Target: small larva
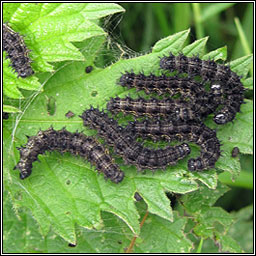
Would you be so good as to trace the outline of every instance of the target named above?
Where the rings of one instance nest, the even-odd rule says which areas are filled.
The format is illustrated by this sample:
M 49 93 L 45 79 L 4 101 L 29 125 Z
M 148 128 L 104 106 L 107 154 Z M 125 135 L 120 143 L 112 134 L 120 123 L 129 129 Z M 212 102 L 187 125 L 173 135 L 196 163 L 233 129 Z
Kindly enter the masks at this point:
M 38 160 L 38 155 L 43 154 L 47 151 L 57 151 L 61 153 L 69 152 L 74 155 L 78 155 L 86 159 L 94 165 L 98 171 L 103 173 L 106 179 L 110 178 L 109 179 L 117 184 L 123 180 L 124 174 L 120 169 L 114 162 L 103 146 L 92 137 L 85 136 L 83 133 L 73 133 L 69 132 L 64 128 L 61 130 L 57 131 L 52 128 L 48 128 L 50 129 L 43 131 L 39 131 L 36 136 L 32 136 L 28 138 L 28 142 L 25 146 L 18 148 L 20 152 L 20 160 L 14 168 L 20 170 L 20 178 L 24 179 L 31 175 L 32 169 L 32 165 L 34 161 Z
M 18 74 L 18 77 L 26 78 L 27 77 L 33 74 L 34 74 L 34 72 L 31 67 L 30 63 L 32 62 L 29 57 L 29 51 L 26 46 L 22 37 L 19 33 L 14 32 L 7 24 L 3 24 L 3 50 L 7 52 L 7 56 L 11 61 L 11 65 Z
M 158 169 L 165 169 L 167 165 L 173 165 L 177 163 L 177 161 L 187 156 L 190 152 L 189 146 L 185 143 L 175 146 L 168 146 L 162 149 L 150 149 L 143 146 L 142 144 L 138 143 L 132 133 L 127 130 L 125 130 L 120 126 L 118 126 L 117 122 L 113 119 L 109 118 L 107 114 L 102 111 L 102 112 L 95 108 L 91 107 L 92 108 L 83 112 L 82 116 L 80 116 L 83 120 L 85 126 L 95 129 L 97 129 L 98 133 L 109 145 L 114 146 L 115 152 L 123 157 L 125 163 L 135 165 L 138 170 L 147 169 L 155 170 Z
M 142 121 L 138 121 L 130 122 L 126 128 L 124 128 L 134 133 L 134 137 L 141 136 L 144 138 L 152 137 L 154 141 L 163 140 L 171 141 L 174 140 L 192 142 L 200 146 L 201 150 L 200 157 L 196 159 L 189 159 L 188 165 L 188 169 L 192 171 L 197 170 L 209 169 L 215 167 L 215 163 L 218 159 L 220 155 L 220 144 L 215 131 L 209 128 L 202 123 L 197 121 L 181 122 L 183 121 L 175 122 L 172 120 L 146 120 Z
M 171 71 L 169 72 L 178 71 L 178 73 L 187 73 L 190 77 L 199 76 L 201 77 L 203 81 L 208 81 L 212 82 L 212 86 L 217 84 L 222 87 L 223 95 L 227 95 L 227 99 L 224 103 L 224 107 L 215 115 L 214 120 L 216 124 L 225 124 L 235 118 L 236 113 L 240 111 L 240 107 L 243 102 L 245 89 L 242 84 L 238 75 L 230 69 L 230 67 L 216 62 L 212 60 L 202 60 L 198 57 L 187 57 L 182 54 L 175 56 L 170 52 L 170 56 L 161 58 L 160 63 L 160 67 L 165 70 Z
M 170 118 L 174 120 L 198 120 L 208 115 L 212 111 L 207 104 L 191 104 L 185 101 L 173 99 L 168 98 L 159 100 L 160 99 L 152 98 L 147 100 L 143 98 L 134 99 L 127 97 L 123 99 L 117 97 L 115 98 L 111 98 L 107 105 L 107 110 L 114 114 L 121 112 L 125 114 L 131 114 L 137 116 L 147 116 L 151 117 L 158 116 L 162 116 Z
M 144 90 L 147 94 L 152 93 L 156 93 L 160 95 L 167 93 L 172 96 L 178 93 L 185 97 L 199 95 L 205 93 L 204 84 L 195 81 L 190 79 L 176 76 L 168 76 L 164 75 L 158 76 L 151 74 L 147 76 L 142 73 L 136 74 L 133 72 L 125 72 L 118 81 L 118 84 L 124 87 L 125 86 L 129 88 L 135 88 L 139 91 L 140 90 Z

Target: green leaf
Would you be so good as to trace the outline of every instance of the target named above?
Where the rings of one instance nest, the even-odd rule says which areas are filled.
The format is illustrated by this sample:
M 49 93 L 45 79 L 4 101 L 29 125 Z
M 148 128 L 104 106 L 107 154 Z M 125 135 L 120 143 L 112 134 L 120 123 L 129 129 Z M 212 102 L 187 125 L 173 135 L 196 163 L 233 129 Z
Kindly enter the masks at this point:
M 223 11 L 229 8 L 235 4 L 236 3 L 214 3 L 216 4 L 212 4 L 208 5 L 208 7 L 203 9 L 201 16 L 200 22 L 204 22 L 210 18 Z
M 100 4 L 78 3 L 52 3 L 48 4 L 38 3 L 9 3 L 4 5 L 4 19 L 12 28 L 23 36 L 27 48 L 31 50 L 30 56 L 33 61 L 32 66 L 34 71 L 48 71 L 52 72 L 54 70 L 52 65 L 47 62 L 57 62 L 67 60 L 75 60 L 84 61 L 85 59 L 81 53 L 71 42 L 75 42 L 82 41 L 89 38 L 101 36 L 105 37 L 107 33 L 94 22 L 99 18 L 125 10 L 117 4 Z M 6 60 L 4 54 L 4 77 L 3 88 L 4 94 L 10 98 L 17 99 L 23 99 L 23 95 L 18 88 L 29 90 L 42 90 L 42 86 L 36 77 L 32 76 L 25 79 L 17 78 L 17 74 L 9 67 L 11 60 Z M 93 22 L 88 20 L 93 18 Z
M 154 180 L 144 178 L 142 177 L 143 180 L 137 179 L 135 180 L 137 189 L 139 193 L 147 204 L 148 206 L 148 210 L 152 213 L 159 215 L 168 220 L 174 221 L 173 220 L 173 214 L 171 209 L 169 208 L 170 202 L 166 195 L 165 194 L 160 184 L 155 184 Z
M 2 7 L 3 13 L 3 20 L 4 22 L 8 22 L 19 7 L 22 4 L 20 3 L 3 3 L 3 9 Z
M 57 236 L 51 231 L 46 236 L 42 236 L 38 231 L 37 224 L 28 211 L 19 211 L 19 217 L 16 216 L 9 197 L 5 190 L 4 194 L 3 229 L 3 249 L 4 253 L 82 253 L 123 253 L 132 241 L 133 235 L 123 221 L 111 214 L 106 212 L 102 212 L 102 216 L 101 231 L 94 229 L 90 230 L 79 227 L 76 228 L 76 233 L 77 241 L 75 247 L 70 247 L 66 241 Z M 154 215 L 149 214 L 143 226 L 140 237 L 137 237 L 133 252 L 137 253 L 156 252 L 188 252 L 192 249 L 192 244 L 183 232 L 184 226 L 187 221 L 187 217 L 181 217 L 174 210 L 174 223 L 162 219 Z M 17 194 L 17 198 L 22 195 Z M 142 209 L 139 213 L 143 214 Z
M 135 234 L 139 233 L 138 215 L 133 202 L 133 192 L 134 188 L 129 187 L 129 183 L 123 182 L 117 186 L 111 186 L 110 182 L 106 182 L 102 176 L 97 177 L 97 173 L 90 169 L 89 165 L 85 163 L 80 159 L 75 159 L 70 156 L 65 156 L 65 161 L 61 156 L 56 153 L 51 155 L 47 154 L 47 161 L 42 157 L 40 157 L 41 165 L 33 164 L 33 176 L 22 183 L 15 177 L 11 173 L 11 178 L 17 187 L 12 193 L 13 194 L 21 192 L 21 200 L 16 202 L 16 206 L 24 206 L 30 208 L 38 222 L 43 233 L 47 234 L 49 225 L 52 225 L 53 230 L 70 243 L 76 243 L 76 239 L 74 225 L 75 222 L 81 226 L 89 228 L 99 228 L 101 223 L 100 210 L 111 212 L 123 219 Z M 40 166 L 44 166 L 44 169 L 40 171 Z M 118 193 L 122 193 L 122 197 L 118 197 Z M 11 189 L 8 185 L 6 189 Z
M 240 172 L 238 177 L 234 180 L 234 176 L 233 178 L 231 174 L 232 173 L 224 172 L 219 175 L 219 179 L 222 183 L 235 187 L 239 187 L 253 190 L 253 173 L 247 172 L 248 171 L 244 171 Z
M 55 62 L 67 60 L 73 60 L 82 61 L 85 59 L 80 52 L 69 42 L 75 42 L 82 41 L 89 38 L 102 35 L 106 36 L 105 31 L 93 22 L 89 21 L 92 19 L 95 20 L 108 15 L 124 11 L 123 8 L 116 4 L 72 3 L 53 3 L 47 4 L 41 3 L 37 4 L 31 3 L 10 5 L 10 11 L 12 15 L 8 15 L 8 21 L 11 27 L 24 35 L 24 39 L 27 46 L 31 51 L 30 55 L 34 62 L 32 65 L 34 70 L 39 71 L 53 71 L 53 66 L 47 62 Z M 5 4 L 6 11 L 3 13 L 8 13 L 9 4 Z
M 233 217 L 228 213 L 226 211 L 219 207 L 209 207 L 211 208 L 202 209 L 196 218 L 196 222 L 198 222 L 197 226 L 194 228 L 194 232 L 199 236 L 203 237 L 204 238 L 213 237 L 216 228 L 215 223 L 218 222 L 222 224 L 225 228 L 226 229 L 231 225 L 233 221 Z
M 220 232 L 220 234 L 226 231 L 233 221 L 234 217 L 219 207 L 212 207 L 217 200 L 225 193 L 229 190 L 227 186 L 219 183 L 216 189 L 212 190 L 205 186 L 200 186 L 198 190 L 188 194 L 181 196 L 182 206 L 187 214 L 191 215 L 195 223 L 194 227 L 192 226 L 193 231 L 196 235 L 205 239 L 209 237 L 213 239 L 216 232 Z M 222 232 L 218 231 L 218 223 L 220 223 L 223 230 Z
M 227 48 L 225 45 L 224 47 L 216 49 L 216 50 L 210 52 L 202 57 L 203 60 L 208 60 L 210 59 L 215 61 L 220 60 L 224 60 L 224 62 L 227 58 Z
M 253 233 L 253 205 L 250 205 L 244 208 L 243 208 L 237 212 L 233 212 L 231 213 L 235 219 L 235 221 L 232 225 L 227 234 L 233 238 L 242 248 L 246 253 L 253 253 L 253 246 L 254 242 Z
M 170 36 L 158 41 L 153 47 L 152 50 L 153 53 L 163 52 L 165 54 L 169 54 L 169 52 L 176 53 L 177 53 L 181 50 L 183 45 L 189 34 L 190 30 L 185 30 Z
M 241 153 L 248 154 L 253 154 L 253 108 L 252 101 L 248 100 L 245 100 L 246 104 L 241 104 L 241 113 L 237 113 L 235 121 L 232 123 L 228 123 L 222 126 L 217 126 L 216 124 L 212 124 L 212 120 L 207 120 L 206 123 L 211 127 L 217 129 L 217 135 L 222 144 L 221 148 L 222 152 L 221 156 L 215 165 L 218 169 L 230 172 L 232 175 L 232 179 L 234 179 L 239 175 L 241 168 L 240 163 L 238 158 L 234 158 L 230 155 L 234 147 L 238 147 Z
M 3 87 L 3 93 L 10 98 L 17 99 L 22 99 L 24 98 L 20 91 L 17 89 L 15 83 L 9 83 L 8 88 L 4 82 Z
M 217 187 L 217 177 L 216 170 L 209 170 L 199 173 L 192 173 L 187 170 L 188 157 L 180 161 L 177 165 L 167 168 L 166 172 L 157 171 L 154 175 L 150 170 L 143 173 L 138 173 L 135 167 L 120 166 L 125 173 L 125 177 L 121 184 L 114 184 L 110 181 L 105 181 L 102 175 L 97 175 L 95 169 L 91 167 L 88 162 L 67 153 L 62 156 L 56 152 L 40 156 L 41 163 L 33 163 L 33 174 L 27 179 L 19 180 L 17 172 L 12 170 L 20 157 L 15 147 L 26 143 L 26 135 L 35 135 L 39 129 L 45 130 L 52 125 L 56 129 L 60 129 L 64 126 L 71 132 L 84 130 L 87 135 L 95 134 L 95 132 L 84 128 L 79 115 L 91 106 L 105 108 L 109 98 L 117 95 L 122 96 L 126 94 L 137 95 L 134 91 L 116 85 L 116 81 L 123 72 L 132 70 L 136 73 L 143 71 L 147 74 L 151 72 L 156 73 L 159 69 L 159 58 L 171 50 L 181 48 L 188 35 L 188 31 L 184 31 L 157 42 L 152 53 L 134 58 L 121 60 L 103 69 L 96 67 L 90 74 L 85 74 L 84 70 L 87 65 L 92 63 L 93 57 L 88 58 L 88 62 L 69 62 L 58 66 L 58 71 L 47 77 L 42 76 L 41 80 L 44 85 L 44 91 L 31 101 L 27 99 L 23 102 L 28 106 L 24 112 L 4 125 L 4 183 L 11 195 L 15 206 L 24 206 L 30 209 L 34 217 L 38 221 L 42 233 L 46 235 L 51 225 L 53 231 L 71 243 L 75 243 L 77 239 L 75 231 L 75 224 L 91 229 L 100 229 L 102 221 L 101 212 L 105 211 L 113 213 L 125 222 L 134 234 L 138 235 L 140 231 L 138 214 L 134 204 L 134 192 L 139 192 L 147 203 L 148 211 L 162 217 L 164 221 L 176 221 L 164 192 L 167 191 L 184 194 L 198 189 L 198 179 L 212 189 Z M 205 218 L 210 218 L 215 226 L 214 212 L 225 220 L 225 213 L 215 209 L 211 211 L 206 203 L 203 215 L 197 215 L 202 227 L 198 232 L 207 233 Z M 240 164 L 230 158 L 226 164 L 225 154 L 217 163 L 218 168 L 227 169 L 238 166 L 236 172 L 240 171 Z M 101 36 L 93 38 L 89 47 L 96 56 L 100 45 Z M 251 114 L 253 105 L 245 104 L 242 109 L 243 113 L 238 114 L 234 126 L 246 116 L 246 107 Z M 51 97 L 55 100 L 56 110 L 54 115 L 49 115 L 47 109 L 47 100 Z M 226 133 L 228 124 L 221 127 L 220 137 L 221 141 L 226 135 L 233 136 L 231 132 Z M 64 116 L 70 109 L 75 115 L 72 119 L 68 119 Z M 19 201 L 14 197 L 17 193 L 21 194 Z M 94 48 L 94 39 L 99 45 Z M 195 150 L 189 158 L 196 155 Z M 240 142 L 241 134 L 237 138 Z M 251 141 L 247 144 L 251 147 Z M 210 190 L 212 194 L 216 190 Z M 223 220 L 221 223 L 228 223 Z M 251 124 L 251 120 L 246 120 Z
M 98 19 L 106 16 L 112 14 L 120 12 L 125 12 L 125 9 L 123 8 L 119 5 L 112 3 L 88 3 L 87 5 L 86 3 L 85 9 L 83 13 L 85 18 L 90 19 Z M 80 3 L 79 4 L 80 6 Z
M 206 170 L 203 172 L 195 172 L 189 173 L 189 176 L 195 179 L 197 179 L 201 181 L 203 183 L 208 187 L 212 189 L 215 189 L 217 185 L 217 175 L 215 170 Z
M 82 226 L 89 227 L 97 226 L 100 221 L 100 210 L 108 211 L 114 213 L 126 222 L 134 233 L 139 234 L 138 215 L 133 203 L 133 196 L 136 191 L 142 192 L 148 202 L 149 210 L 167 219 L 172 220 L 170 207 L 166 199 L 163 199 L 163 191 L 167 190 L 180 193 L 185 193 L 197 189 L 196 177 L 189 177 L 186 170 L 187 160 L 174 167 L 170 167 L 165 173 L 158 172 L 154 177 L 150 171 L 143 175 L 136 175 L 136 168 L 125 168 L 126 177 L 122 183 L 117 185 L 104 181 L 102 175 L 97 176 L 94 169 L 89 168 L 88 164 L 80 159 L 76 159 L 68 154 L 61 156 L 57 153 L 40 157 L 41 163 L 33 163 L 33 175 L 24 181 L 19 180 L 17 173 L 12 170 L 18 159 L 18 152 L 14 148 L 25 143 L 25 135 L 34 135 L 40 129 L 47 129 L 51 124 L 56 130 L 66 126 L 69 131 L 83 130 L 82 121 L 78 116 L 85 109 L 91 105 L 95 106 L 99 105 L 104 106 L 110 97 L 121 92 L 123 88 L 116 86 L 116 81 L 122 72 L 133 67 L 135 71 L 144 66 L 150 71 L 153 63 L 158 67 L 159 55 L 153 53 L 133 59 L 122 60 L 103 70 L 98 69 L 88 75 L 84 75 L 84 64 L 74 62 L 66 65 L 45 82 L 45 90 L 33 101 L 20 120 L 13 135 L 15 140 L 9 135 L 10 126 L 6 125 L 7 141 L 5 153 L 5 159 L 16 157 L 12 160 L 5 162 L 5 176 L 10 178 L 11 182 L 7 186 L 10 190 L 14 185 L 16 190 L 23 190 L 23 186 L 28 193 L 24 195 L 21 205 L 25 205 L 30 209 L 45 233 L 51 223 L 57 233 L 70 242 L 75 242 L 74 226 L 75 222 Z M 151 194 L 150 188 L 146 189 L 144 183 L 147 178 L 152 179 L 152 183 L 159 192 L 155 199 L 165 204 L 158 204 L 149 199 Z M 47 97 L 55 98 L 56 111 L 53 116 L 48 116 L 47 105 Z M 70 178 L 75 176 L 81 182 L 74 187 L 66 185 L 67 180 L 77 183 Z M 65 114 L 70 110 L 77 115 L 72 120 L 66 119 Z M 102 199 L 95 202 L 95 198 L 88 201 L 87 194 L 97 197 L 102 194 Z M 87 191 L 78 200 L 76 196 L 81 191 Z M 62 212 L 58 209 L 66 202 Z M 117 194 L 122 194 L 121 199 Z M 88 211 L 87 215 L 83 211 Z
M 244 80 L 242 80 L 244 87 L 252 90 L 253 88 L 253 77 L 250 77 Z
M 20 110 L 19 109 L 9 105 L 3 105 L 3 112 L 12 113 L 20 112 Z
M 10 200 L 5 190 L 4 195 L 4 199 L 3 206 L 4 204 L 3 219 L 3 249 L 4 253 L 60 253 L 58 252 L 67 253 L 114 253 L 112 252 L 120 253 L 124 253 L 124 248 L 128 246 L 133 236 L 132 233 L 123 221 L 111 214 L 106 212 L 102 212 L 102 231 L 92 229 L 90 230 L 80 227 L 76 229 L 77 242 L 75 247 L 68 246 L 68 242 L 57 236 L 51 230 L 47 236 L 43 236 L 38 231 L 38 226 L 36 222 L 32 217 L 29 211 L 18 211 L 19 216 L 17 217 L 17 212 L 15 213 Z M 17 194 L 17 198 L 21 195 Z
M 89 66 L 90 65 L 94 66 L 94 63 L 93 63 L 95 59 L 102 49 L 103 48 L 103 44 L 105 41 L 105 36 L 103 35 L 95 37 L 91 38 L 90 38 L 82 42 L 77 42 L 73 44 L 81 51 L 85 58 L 85 64 Z
M 235 123 L 229 123 L 224 126 L 218 128 L 217 133 L 221 141 L 223 141 L 223 149 L 224 151 L 222 156 L 226 158 L 226 162 L 231 159 L 231 151 L 235 146 L 239 147 L 240 152 L 246 154 L 253 154 L 253 102 L 250 100 L 245 100 L 246 104 L 242 104 L 241 109 L 241 113 L 237 113 Z
M 3 204 L 4 208 L 3 213 L 3 252 L 6 253 L 40 253 L 44 252 L 43 248 L 45 243 L 43 237 L 38 231 L 38 226 L 35 221 L 32 217 L 28 212 L 17 211 L 17 209 L 13 209 L 11 201 L 6 191 L 4 191 L 3 196 Z M 19 197 L 19 194 L 16 195 Z
M 200 186 L 198 190 L 187 194 L 182 196 L 182 204 L 185 208 L 187 212 L 192 214 L 201 211 L 201 208 L 207 208 L 213 205 L 222 195 L 226 193 L 229 189 L 226 185 L 219 183 L 218 182 L 218 186 L 213 190 L 205 186 Z
M 231 237 L 227 235 L 220 235 L 218 238 L 219 242 L 221 245 L 221 252 L 230 253 L 242 253 L 244 252 L 237 242 Z
M 38 82 L 38 78 L 32 76 L 25 79 L 21 78 L 17 78 L 17 73 L 13 72 L 11 67 L 10 66 L 10 59 L 6 59 L 5 56 L 6 56 L 4 51 L 3 58 L 3 90 L 4 94 L 10 98 L 17 99 L 22 99 L 23 97 L 22 93 L 17 89 L 19 88 L 27 90 L 37 90 L 42 91 L 42 85 Z
M 33 35 L 33 43 L 31 55 L 32 59 L 38 60 L 43 63 L 52 62 L 62 61 L 67 60 L 74 60 L 81 61 L 85 59 L 78 50 L 78 49 L 68 42 L 69 41 L 75 42 L 84 40 L 88 38 L 106 34 L 103 30 L 95 24 L 83 18 L 82 14 L 74 14 L 69 16 L 54 16 L 41 18 L 37 21 L 32 24 L 29 28 L 30 33 Z M 41 66 L 35 67 L 39 69 L 44 68 L 40 62 Z M 44 70 L 47 71 L 52 71 L 50 70 Z
M 200 39 L 185 47 L 182 51 L 186 56 L 191 57 L 195 55 L 201 55 L 203 53 L 204 49 L 205 46 L 208 39 L 208 37 L 206 37 L 201 39 Z
M 251 54 L 246 56 L 245 56 L 235 60 L 231 62 L 230 61 L 230 66 L 231 70 L 235 72 L 239 75 L 245 77 L 246 77 L 247 74 L 250 68 L 250 65 L 253 60 L 253 55 Z
M 192 245 L 191 241 L 186 238 L 183 232 L 187 219 L 183 217 L 180 217 L 174 210 L 174 221 L 175 222 L 171 223 L 157 216 L 151 215 L 145 222 L 142 229 L 140 237 L 142 242 L 137 242 L 135 246 L 135 253 L 183 253 L 188 252 L 192 249 Z
M 193 181 L 188 180 L 184 179 L 182 174 L 178 171 L 174 171 L 171 173 L 162 173 L 154 177 L 150 177 L 148 174 L 146 178 L 145 175 L 137 175 L 134 178 L 137 190 L 144 199 L 148 206 L 148 210 L 152 213 L 156 214 L 161 217 L 172 221 L 173 217 L 172 212 L 170 208 L 170 203 L 169 199 L 165 195 L 163 187 L 164 188 L 169 191 L 175 193 L 186 193 L 197 189 L 197 184 Z

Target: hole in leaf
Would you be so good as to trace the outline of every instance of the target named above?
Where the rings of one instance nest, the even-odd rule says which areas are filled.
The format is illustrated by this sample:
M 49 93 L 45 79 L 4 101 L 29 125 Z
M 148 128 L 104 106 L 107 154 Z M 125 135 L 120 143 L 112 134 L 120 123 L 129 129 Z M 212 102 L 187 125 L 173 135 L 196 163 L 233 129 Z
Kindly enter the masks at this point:
M 65 115 L 65 117 L 70 118 L 71 118 L 75 115 L 72 111 L 68 111 Z
M 98 93 L 97 91 L 93 91 L 91 94 L 92 97 L 96 97 Z
M 47 110 L 48 114 L 52 116 L 53 115 L 55 114 L 56 108 L 56 101 L 54 97 L 50 96 L 49 99 L 46 95 L 47 99 Z

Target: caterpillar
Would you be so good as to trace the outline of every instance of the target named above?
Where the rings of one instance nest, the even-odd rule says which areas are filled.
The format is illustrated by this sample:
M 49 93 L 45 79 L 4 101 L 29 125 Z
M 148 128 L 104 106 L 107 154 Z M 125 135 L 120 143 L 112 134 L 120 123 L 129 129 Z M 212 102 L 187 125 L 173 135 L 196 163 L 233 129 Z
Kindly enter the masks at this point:
M 3 24 L 3 50 L 7 52 L 7 56 L 11 61 L 11 65 L 14 70 L 18 73 L 18 77 L 26 78 L 27 77 L 33 74 L 34 74 L 34 72 L 31 67 L 30 63 L 32 62 L 29 57 L 29 51 L 26 46 L 22 37 L 19 33 L 14 32 L 7 24 Z
M 238 75 L 230 69 L 230 67 L 216 62 L 212 60 L 202 60 L 198 57 L 188 57 L 182 54 L 175 56 L 171 53 L 168 57 L 161 58 L 160 63 L 160 68 L 171 72 L 176 71 L 179 73 L 187 73 L 189 77 L 200 76 L 204 81 L 208 81 L 212 82 L 211 87 L 215 88 L 217 84 L 221 88 L 223 92 L 226 97 L 225 103 L 222 109 L 219 110 L 214 117 L 215 124 L 225 124 L 235 118 L 237 112 L 239 112 L 241 104 L 244 103 L 244 93 L 245 89 L 242 84 Z
M 117 164 L 116 165 L 106 149 L 98 142 L 94 138 L 86 136 L 82 133 L 77 133 L 79 132 L 72 133 L 68 131 L 64 128 L 62 130 L 56 131 L 52 127 L 44 131 L 40 131 L 34 136 L 28 137 L 28 141 L 26 145 L 17 149 L 20 151 L 20 160 L 14 168 L 20 170 L 20 178 L 24 179 L 30 176 L 32 171 L 32 165 L 34 161 L 38 160 L 38 155 L 43 154 L 47 151 L 57 151 L 61 153 L 68 152 L 74 155 L 78 155 L 86 159 L 94 165 L 98 171 L 103 173 L 106 179 L 110 179 L 113 183 L 118 183 L 122 181 L 124 177 L 124 173 L 122 172 Z
M 174 120 L 198 120 L 206 116 L 212 112 L 211 103 L 207 104 L 207 102 L 204 104 L 191 104 L 188 102 L 177 99 L 172 99 L 168 98 L 160 100 L 155 98 L 150 98 L 152 99 L 147 100 L 143 98 L 134 99 L 127 97 L 123 99 L 117 97 L 115 98 L 111 98 L 107 105 L 107 109 L 114 114 L 117 114 L 118 112 L 122 112 L 125 114 L 131 114 L 137 116 L 150 116 L 148 117 L 161 116 L 171 118 Z
M 193 101 L 203 96 L 207 93 L 205 89 L 205 84 L 185 77 L 173 76 L 168 76 L 164 75 L 158 76 L 151 74 L 147 76 L 142 73 L 136 74 L 132 71 L 131 73 L 126 71 L 120 78 L 117 82 L 120 86 L 131 88 L 136 88 L 138 91 L 143 90 L 148 94 L 152 93 L 156 93 L 160 95 L 167 93 L 171 96 L 176 95 L 174 94 L 180 93 L 182 98 L 186 98 L 188 97 Z M 209 93 L 209 95 L 213 93 L 219 95 L 221 94 L 213 92 L 217 89 L 218 91 L 220 88 L 213 87 Z
M 82 115 L 80 116 L 83 120 L 83 125 L 93 129 L 97 129 L 98 133 L 109 145 L 114 146 L 115 152 L 123 157 L 126 164 L 131 164 L 136 166 L 138 170 L 147 169 L 155 170 L 158 169 L 165 169 L 167 165 L 172 165 L 176 164 L 178 160 L 182 159 L 190 153 L 190 147 L 185 143 L 174 147 L 169 146 L 162 149 L 150 149 L 145 147 L 141 144 L 137 142 L 135 138 L 131 135 L 134 135 L 122 127 L 118 125 L 116 121 L 108 116 L 104 111 L 100 111 L 96 108 L 91 107 L 90 109 L 84 111 Z
M 129 88 L 136 88 L 136 90 L 144 90 L 148 94 L 156 92 L 159 96 L 160 95 L 167 93 L 171 96 L 178 94 L 180 94 L 180 100 L 189 100 L 189 103 L 192 104 L 204 106 L 205 110 L 202 114 L 202 117 L 204 117 L 211 113 L 215 111 L 219 105 L 224 103 L 222 87 L 218 84 L 213 84 L 208 93 L 205 89 L 205 85 L 192 79 L 186 77 L 172 76 L 160 75 L 162 76 L 156 76 L 152 74 L 145 76 L 142 72 L 137 75 L 133 72 L 125 72 L 118 81 L 118 84 L 124 87 L 125 86 Z
M 126 129 L 133 133 L 135 137 L 141 135 L 144 138 L 151 137 L 155 141 L 163 139 L 169 141 L 175 140 L 192 142 L 195 143 L 201 147 L 200 157 L 196 159 L 188 159 L 188 170 L 192 171 L 205 169 L 214 168 L 216 162 L 220 156 L 220 142 L 216 136 L 216 132 L 206 126 L 201 122 L 192 121 L 188 122 L 175 122 L 172 120 L 145 120 L 143 121 L 138 121 L 130 122 L 126 127 Z

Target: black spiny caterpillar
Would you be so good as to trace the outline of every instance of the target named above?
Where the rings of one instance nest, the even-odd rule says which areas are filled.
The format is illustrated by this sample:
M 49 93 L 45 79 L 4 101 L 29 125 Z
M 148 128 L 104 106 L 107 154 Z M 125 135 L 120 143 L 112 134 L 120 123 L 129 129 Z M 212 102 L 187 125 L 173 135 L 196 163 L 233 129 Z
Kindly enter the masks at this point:
M 138 143 L 132 133 L 119 126 L 117 122 L 113 119 L 109 118 L 107 114 L 102 111 L 102 112 L 97 109 L 92 107 L 91 109 L 84 111 L 81 117 L 84 121 L 84 125 L 97 130 L 99 135 L 110 145 L 114 147 L 116 153 L 123 156 L 124 161 L 128 164 L 131 164 L 136 166 L 138 170 L 147 169 L 155 170 L 156 169 L 165 169 L 167 165 L 173 165 L 177 163 L 177 161 L 187 156 L 190 152 L 190 148 L 186 143 L 176 146 L 168 146 L 162 149 L 150 149 L 143 146 L 142 144 Z
M 73 133 L 69 132 L 64 128 L 61 130 L 57 131 L 52 128 L 48 128 L 50 129 L 43 131 L 39 131 L 36 136 L 32 136 L 28 138 L 27 144 L 19 149 L 20 153 L 20 159 L 14 169 L 19 169 L 20 173 L 20 178 L 24 179 L 31 175 L 32 169 L 32 165 L 34 161 L 38 160 L 38 155 L 43 154 L 47 151 L 57 151 L 61 153 L 68 152 L 74 155 L 78 155 L 87 160 L 96 167 L 97 171 L 104 173 L 105 178 L 117 183 L 121 182 L 123 180 L 124 174 L 120 169 L 118 165 L 116 165 L 106 149 L 98 142 L 92 137 L 85 136 L 83 133 Z
M 31 67 L 30 63 L 32 62 L 29 57 L 29 51 L 26 46 L 22 37 L 19 33 L 14 32 L 11 28 L 6 25 L 8 24 L 3 24 L 3 50 L 7 52 L 7 56 L 11 61 L 11 65 L 16 72 L 18 73 L 18 77 L 26 78 L 27 77 L 33 74 L 34 74 L 34 72 Z
M 116 114 L 122 112 L 125 114 L 131 114 L 135 116 L 147 116 L 151 117 L 162 116 L 176 120 L 199 120 L 207 115 L 212 112 L 212 111 L 207 103 L 203 104 L 192 104 L 183 100 L 167 98 L 163 99 L 155 99 L 157 98 L 145 99 L 143 98 L 133 99 L 129 97 L 123 98 L 115 97 L 117 98 L 111 98 L 107 105 L 107 108 L 111 113 Z
M 165 70 L 169 70 L 171 72 L 176 71 L 179 73 L 187 73 L 189 77 L 200 76 L 203 81 L 209 81 L 212 83 L 211 87 L 220 86 L 226 98 L 225 99 L 223 108 L 215 115 L 214 119 L 215 123 L 220 124 L 224 124 L 234 119 L 237 112 L 239 112 L 241 104 L 244 103 L 244 93 L 245 89 L 242 84 L 240 79 L 241 77 L 231 70 L 229 66 L 217 63 L 213 60 L 202 60 L 198 57 L 188 57 L 182 54 L 176 56 L 171 53 L 169 56 L 161 58 L 160 63 L 160 67 Z
M 206 126 L 201 122 L 195 121 L 184 122 L 180 121 L 176 122 L 172 120 L 146 120 L 142 121 L 138 121 L 130 122 L 126 128 L 128 130 L 133 133 L 134 137 L 140 136 L 144 138 L 151 137 L 154 141 L 161 140 L 165 140 L 169 141 L 176 140 L 182 141 L 193 142 L 201 147 L 200 157 L 193 159 L 192 158 L 188 160 L 188 170 L 192 171 L 199 170 L 214 168 L 216 162 L 220 156 L 220 142 L 216 136 L 216 132 Z

